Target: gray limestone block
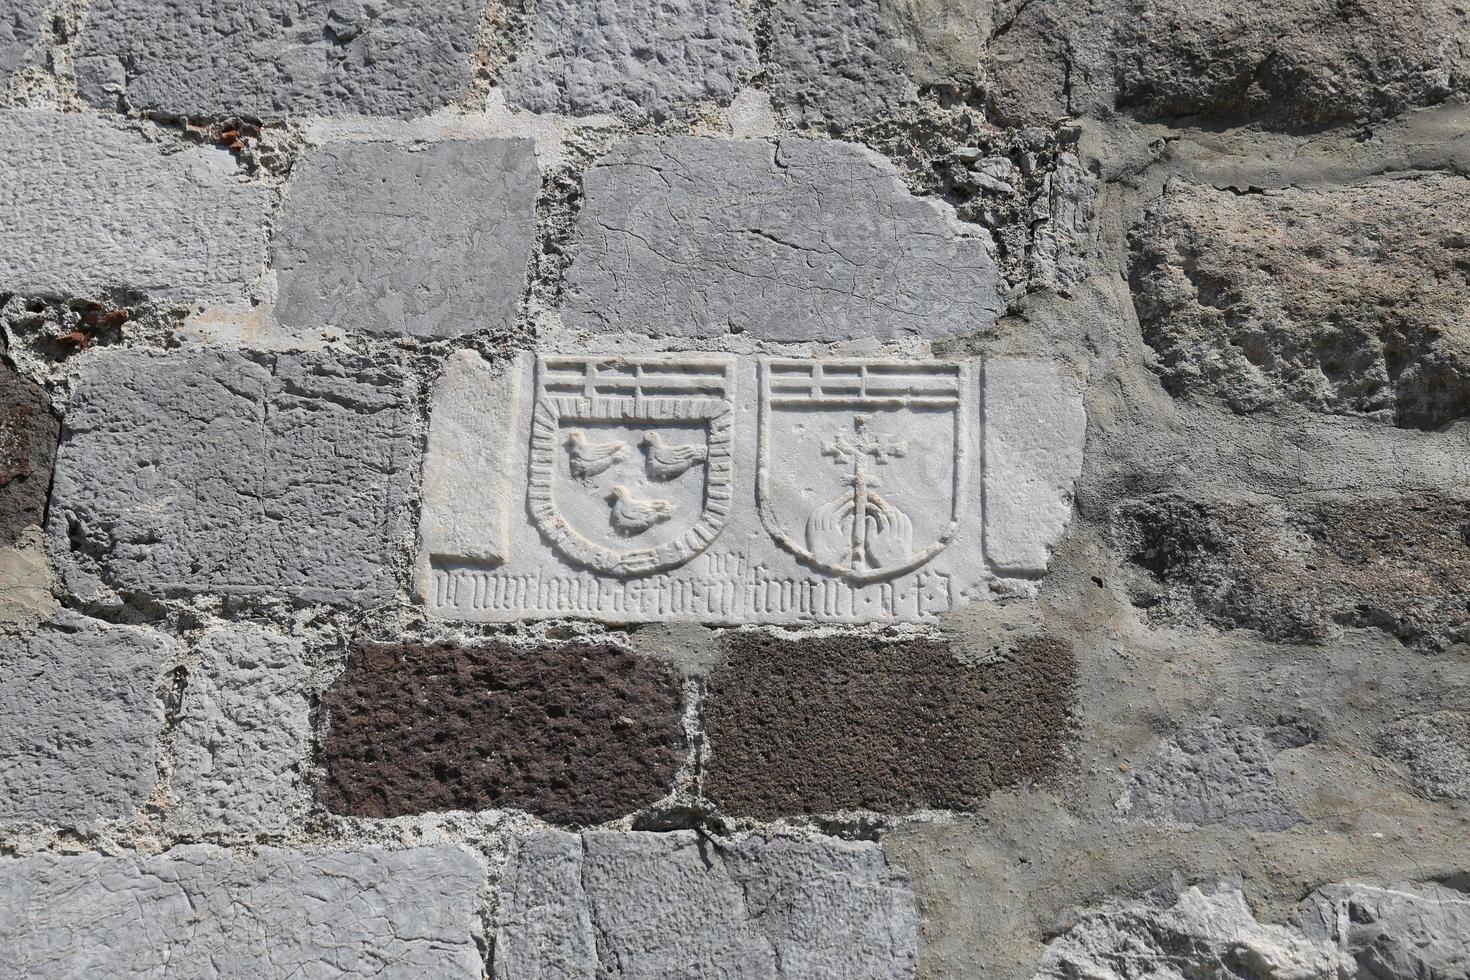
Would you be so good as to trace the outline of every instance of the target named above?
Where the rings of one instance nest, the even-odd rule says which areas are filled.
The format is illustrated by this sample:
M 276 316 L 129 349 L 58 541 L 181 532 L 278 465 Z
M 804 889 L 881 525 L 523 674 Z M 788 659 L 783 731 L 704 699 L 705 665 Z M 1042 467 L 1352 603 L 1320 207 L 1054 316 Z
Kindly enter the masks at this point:
M 1411 716 L 1393 724 L 1380 740 L 1382 753 L 1408 765 L 1411 775 L 1418 790 L 1426 796 L 1470 801 L 1470 714 L 1458 711 L 1441 711 Z
M 314 853 L 263 847 L 256 856 L 236 858 L 216 847 L 194 844 L 154 856 L 42 855 L 0 861 L 0 949 L 6 950 L 8 975 L 66 980 L 100 977 L 252 977 L 274 980 L 290 977 L 481 978 L 484 964 L 473 938 L 476 897 L 485 873 L 479 858 L 463 847 L 444 845 L 400 851 L 370 850 Z
M 627 979 L 705 976 L 742 980 L 905 978 L 914 976 L 918 921 L 907 877 L 887 864 L 878 845 L 864 842 L 749 838 L 724 842 L 687 831 L 660 834 L 601 832 L 535 835 L 520 842 L 503 883 L 493 976 L 498 980 L 588 978 L 612 971 Z
M 25 65 L 31 52 L 41 33 L 47 0 L 5 0 L 0 5 L 0 84 L 4 83 L 9 74 Z
M 1211 719 L 1162 743 L 1133 774 L 1117 809 L 1127 818 L 1200 826 L 1216 824 L 1270 831 L 1285 830 L 1305 819 L 1284 795 L 1270 767 L 1270 758 L 1284 748 L 1304 745 L 1311 737 L 1301 728 L 1286 725 L 1268 732 L 1256 726 L 1227 727 L 1216 719 Z
M 224 150 L 194 146 L 167 153 L 137 131 L 124 129 L 101 116 L 43 111 L 0 112 L 0 214 L 0 291 L 61 298 L 120 288 L 163 301 L 239 298 L 264 265 L 266 190 L 237 176 L 235 160 Z
M 174 735 L 172 785 L 174 816 L 187 826 L 204 830 L 222 827 L 244 831 L 282 830 L 306 802 L 303 769 L 310 751 L 309 675 L 302 642 L 263 627 L 246 624 L 212 629 L 196 645 L 200 664 L 190 669 Z
M 330 145 L 312 153 L 295 169 L 271 254 L 279 283 L 278 320 L 293 326 L 441 338 L 487 328 L 505 328 L 514 323 L 535 236 L 535 203 L 539 184 L 533 142 L 525 139 L 455 140 L 415 149 L 384 143 Z
M 838 340 L 854 338 L 934 337 L 983 330 L 1003 310 L 999 275 L 986 241 L 966 234 L 942 205 L 910 195 L 891 164 L 869 149 L 846 143 L 785 138 L 777 143 L 686 138 L 635 138 L 617 145 L 584 175 L 585 200 L 574 237 L 574 257 L 567 275 L 563 314 L 568 325 L 598 331 L 702 337 L 744 333 L 757 340 Z
M 119 105 L 177 115 L 242 115 L 266 119 L 299 114 L 337 115 L 351 113 L 404 117 L 426 114 L 459 99 L 467 85 L 485 0 L 110 0 L 94 0 L 79 40 L 76 67 L 80 92 L 90 103 L 107 108 Z
M 0 820 L 71 824 L 96 819 L 129 819 L 155 786 L 155 743 L 163 724 L 163 711 L 155 690 L 163 664 L 175 650 L 171 639 L 139 627 L 111 626 L 64 611 L 34 632 L 0 643 Z
M 137 351 L 102 350 L 83 359 L 74 387 L 52 493 L 47 529 L 65 582 L 74 592 L 101 597 L 100 586 L 158 594 L 282 594 L 308 601 L 376 604 L 397 593 L 392 550 L 406 518 L 403 507 L 412 461 L 411 396 L 401 371 L 350 353 L 250 354 L 204 350 L 158 355 Z
M 1348 881 L 1318 888 L 1301 904 L 1297 917 L 1307 937 L 1337 944 L 1357 963 L 1357 978 L 1426 978 L 1453 980 L 1470 977 L 1470 894 L 1433 883 L 1396 883 L 1387 887 Z
M 696 0 L 674 4 L 649 0 L 539 0 L 529 49 L 510 66 L 502 82 L 509 103 L 534 111 L 584 115 L 604 113 L 662 121 L 687 117 L 701 104 L 729 105 L 741 82 L 757 68 L 754 40 L 733 0 Z

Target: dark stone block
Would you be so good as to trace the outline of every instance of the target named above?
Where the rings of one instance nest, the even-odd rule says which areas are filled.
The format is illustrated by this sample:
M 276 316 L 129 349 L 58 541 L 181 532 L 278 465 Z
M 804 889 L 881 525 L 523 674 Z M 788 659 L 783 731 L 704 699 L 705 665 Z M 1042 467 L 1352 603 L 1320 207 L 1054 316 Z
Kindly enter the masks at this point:
M 347 816 L 388 817 L 432 811 L 518 808 L 559 824 L 589 825 L 620 817 L 667 794 L 684 752 L 680 679 L 673 669 L 608 644 L 527 649 L 492 643 L 472 648 L 416 644 L 360 646 L 325 698 L 329 729 L 325 742 L 327 776 L 323 794 L 328 809 Z
M 1027 636 L 996 656 L 969 663 L 947 642 L 928 640 L 894 643 L 867 637 L 838 637 L 791 640 L 760 634 L 735 634 L 729 641 L 727 659 L 711 678 L 705 722 L 713 753 L 705 789 L 715 804 L 728 814 L 773 818 L 781 815 L 857 809 L 898 813 L 926 807 L 969 809 L 997 788 L 1044 777 L 1054 769 L 1069 729 L 1069 710 L 1074 701 L 1075 667 L 1071 646 L 1051 636 Z
M 41 387 L 0 364 L 0 544 L 8 545 L 14 543 L 20 531 L 27 526 L 40 524 L 43 520 L 59 433 L 59 422 L 51 413 L 49 400 Z

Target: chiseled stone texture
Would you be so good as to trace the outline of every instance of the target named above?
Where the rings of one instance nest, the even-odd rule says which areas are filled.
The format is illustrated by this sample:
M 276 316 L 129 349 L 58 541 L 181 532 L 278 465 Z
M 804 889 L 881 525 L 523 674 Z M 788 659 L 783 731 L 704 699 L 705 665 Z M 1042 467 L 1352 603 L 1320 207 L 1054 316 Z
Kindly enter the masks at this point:
M 43 18 L 47 4 L 46 0 L 5 0 L 4 6 L 0 8 L 0 84 L 4 83 L 10 73 L 25 65 L 28 55 L 40 36 Z
M 173 815 L 185 825 L 207 830 L 221 827 L 246 831 L 280 830 L 305 807 L 303 771 L 310 750 L 309 677 L 302 642 L 265 627 L 244 624 L 212 629 L 197 644 L 198 666 L 190 668 L 173 738 Z
M 0 546 L 14 545 L 25 528 L 40 524 L 44 516 L 59 433 L 59 421 L 52 413 L 49 399 L 42 388 L 5 365 L 0 365 Z
M 914 977 L 918 919 L 906 875 L 888 865 L 878 844 L 827 839 L 799 840 L 753 836 L 723 842 L 688 830 L 662 834 L 637 833 L 535 834 L 519 842 L 502 881 L 493 975 L 496 980 L 568 980 L 613 975 L 630 980 L 699 976 L 741 980 L 812 980 L 841 977 L 847 980 L 895 980 Z
M 0 210 L 7 218 L 0 226 L 0 291 L 60 298 L 120 288 L 161 301 L 239 298 L 264 267 L 266 189 L 237 177 L 235 160 L 224 150 L 197 146 L 165 148 L 98 115 L 32 111 L 0 112 Z
M 539 184 L 533 142 L 526 139 L 451 140 L 418 149 L 386 143 L 332 144 L 311 153 L 295 170 L 271 255 L 280 288 L 276 314 L 283 323 L 305 328 L 331 327 L 381 334 L 442 338 L 488 328 L 502 329 L 514 322 L 535 235 L 535 202 Z
M 1212 718 L 1162 743 L 1132 775 L 1117 810 L 1127 818 L 1199 826 L 1216 824 L 1268 831 L 1282 831 L 1303 821 L 1303 816 L 1283 794 L 1270 767 L 1270 759 L 1283 749 L 1299 747 L 1311 740 L 1311 732 L 1300 726 L 1284 725 L 1266 729 L 1250 725 L 1231 728 Z
M 964 233 L 944 206 L 910 195 L 893 165 L 877 154 L 855 144 L 792 139 L 777 142 L 638 137 L 613 146 L 584 176 L 585 199 L 574 236 L 574 259 L 567 273 L 563 315 L 569 325 L 590 330 L 695 337 L 743 333 L 756 340 L 839 340 L 857 338 L 933 337 L 980 331 L 992 324 L 1003 308 L 997 268 L 984 238 Z
M 530 46 L 510 65 L 502 82 L 509 103 L 537 112 L 579 115 L 606 114 L 663 121 L 688 117 L 701 104 L 729 105 L 743 80 L 757 69 L 754 40 L 733 0 L 697 0 L 672 4 L 658 0 L 538 0 Z
M 473 936 L 476 897 L 486 871 L 470 850 L 449 844 L 399 851 L 373 849 L 312 853 L 264 847 L 253 857 L 238 857 L 210 845 L 189 845 L 154 856 L 41 855 L 0 861 L 0 942 L 14 976 L 78 979 L 93 977 L 253 977 L 271 980 L 308 976 L 369 976 L 381 978 L 481 978 L 484 966 Z
M 988 93 L 993 113 L 1010 124 L 1047 123 L 1069 115 L 1107 115 L 1117 108 L 1148 118 L 1198 117 L 1204 121 L 1261 122 L 1283 128 L 1337 124 L 1387 117 L 1470 91 L 1470 74 L 1465 71 L 1470 10 L 1456 0 L 1365 0 L 1347 5 L 1326 0 L 1289 0 L 1268 4 L 1240 4 L 1214 0 L 1042 0 L 1008 0 L 987 57 Z
M 684 752 L 681 684 L 674 669 L 608 644 L 527 648 L 493 643 L 472 647 L 409 645 L 360 645 L 324 699 L 328 728 L 323 751 L 327 773 L 323 799 L 333 812 L 384 818 L 432 811 L 518 808 L 557 823 L 585 825 L 619 818 L 668 794 Z
M 1398 883 L 1386 887 L 1349 881 L 1319 888 L 1303 902 L 1297 916 L 1305 933 L 1313 939 L 1335 943 L 1355 959 L 1357 967 L 1356 978 L 1428 978 L 1448 980 L 1470 976 L 1470 894 L 1433 883 Z
M 1381 751 L 1389 757 L 1407 764 L 1412 778 L 1419 791 L 1428 797 L 1470 801 L 1470 714 L 1459 711 L 1439 711 L 1409 716 L 1395 723 L 1384 733 L 1380 741 Z
M 79 593 L 97 594 L 99 585 L 157 594 L 282 594 L 310 601 L 379 603 L 397 593 L 392 547 L 399 534 L 412 453 L 409 389 L 398 369 L 352 354 L 256 354 L 201 350 L 163 354 L 111 350 L 82 359 L 59 453 L 47 525 L 68 587 Z
M 1291 188 L 1244 195 L 1174 180 L 1132 235 L 1131 283 L 1144 337 L 1154 349 L 1165 386 L 1177 397 L 1214 396 L 1241 413 L 1292 401 L 1323 412 L 1374 416 L 1402 427 L 1430 429 L 1470 416 L 1470 313 L 1463 299 L 1470 286 L 1470 182 L 1461 176 L 1422 174 L 1323 190 Z
M 723 812 L 769 819 L 798 814 L 822 814 L 854 809 L 897 813 L 925 808 L 971 809 L 996 788 L 1027 783 L 1052 773 L 1069 732 L 1076 671 L 1071 646 L 1051 636 L 1027 636 L 996 656 L 968 663 L 947 643 L 930 639 L 893 643 L 862 636 L 786 639 L 762 633 L 736 633 L 726 639 L 726 660 L 711 676 L 704 714 L 711 754 L 704 783 L 709 796 Z
M 129 819 L 155 787 L 155 741 L 163 725 L 163 708 L 155 694 L 163 664 L 175 650 L 173 640 L 145 628 L 107 625 L 69 612 L 62 612 L 38 630 L 0 643 L 0 815 L 0 819 L 69 825 L 94 819 Z
M 243 115 L 266 119 L 299 114 L 336 115 L 350 113 L 404 117 L 427 114 L 460 98 L 467 86 L 484 0 L 197 0 L 93 0 L 78 44 L 77 77 L 83 98 L 106 109 L 119 105 L 177 115 Z
M 1470 502 L 1423 494 L 1397 497 L 1330 500 L 1294 506 L 1200 501 L 1167 495 L 1121 505 L 1116 514 L 1117 534 L 1131 569 L 1130 598 L 1155 622 L 1253 629 L 1275 641 L 1325 643 L 1344 627 L 1383 629 L 1407 645 L 1439 650 L 1470 641 L 1470 612 L 1464 601 L 1464 584 L 1470 574 L 1470 541 L 1462 530 L 1470 520 Z

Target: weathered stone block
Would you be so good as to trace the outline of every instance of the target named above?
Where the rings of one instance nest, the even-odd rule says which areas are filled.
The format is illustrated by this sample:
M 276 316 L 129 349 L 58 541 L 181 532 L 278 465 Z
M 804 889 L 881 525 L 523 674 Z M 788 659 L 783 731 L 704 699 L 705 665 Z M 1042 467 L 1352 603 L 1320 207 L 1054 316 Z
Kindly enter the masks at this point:
M 1130 777 L 1127 789 L 1118 804 L 1119 813 L 1128 818 L 1198 826 L 1217 824 L 1269 831 L 1283 831 L 1305 820 L 1297 808 L 1283 795 L 1270 765 L 1271 758 L 1283 749 L 1299 747 L 1312 740 L 1310 731 L 1296 726 L 1280 726 L 1267 730 L 1256 726 L 1226 727 L 1217 719 L 1211 719 L 1163 742 Z
M 1303 902 L 1297 913 L 1304 932 L 1315 940 L 1335 943 L 1353 958 L 1358 968 L 1355 977 L 1416 978 L 1456 978 L 1470 975 L 1470 898 L 1464 892 L 1433 883 L 1400 883 L 1385 887 L 1348 881 L 1319 888 Z
M 1383 629 L 1407 645 L 1438 649 L 1470 641 L 1470 610 L 1465 606 L 1463 584 L 1470 573 L 1470 544 L 1462 530 L 1470 520 L 1470 503 L 1428 495 L 1322 502 L 1294 507 L 1199 502 L 1168 496 L 1123 505 L 1116 514 L 1117 532 L 1126 559 L 1136 570 L 1130 585 L 1132 601 L 1158 623 L 1206 623 L 1223 629 L 1251 628 L 1276 641 L 1322 643 L 1343 627 Z
M 537 6 L 530 48 L 509 66 L 502 84 L 509 102 L 532 111 L 583 115 L 608 113 L 636 119 L 650 117 L 657 122 L 687 117 L 702 104 L 729 105 L 741 83 L 757 69 L 754 40 L 732 0 L 703 0 L 674 4 L 645 0 L 542 0 Z
M 1441 711 L 1409 716 L 1393 724 L 1384 734 L 1379 747 L 1389 757 L 1407 764 L 1414 782 L 1419 791 L 1429 797 L 1470 800 L 1470 714 L 1458 711 Z
M 96 0 L 90 7 L 77 54 L 77 79 L 84 99 L 107 109 L 119 104 L 176 115 L 245 115 L 263 119 L 302 114 L 335 115 L 349 113 L 406 117 L 429 113 L 454 101 L 465 91 L 477 42 L 483 0 L 384 0 L 380 2 L 299 0 Z
M 998 272 L 985 239 L 961 227 L 941 204 L 909 195 L 893 165 L 872 151 L 848 143 L 787 139 L 777 142 L 638 137 L 612 147 L 584 176 L 585 199 L 574 238 L 574 259 L 567 273 L 563 315 L 568 324 L 594 331 L 701 337 L 742 333 L 759 340 L 838 340 L 859 338 L 932 337 L 984 330 L 1003 309 Z
M 894 643 L 856 636 L 787 640 L 764 634 L 732 634 L 727 641 L 727 659 L 711 676 L 704 720 L 712 754 L 704 782 L 709 797 L 725 812 L 762 818 L 857 809 L 899 813 L 924 808 L 971 809 L 996 788 L 1029 782 L 1052 772 L 1067 736 L 1076 678 L 1072 650 L 1065 642 L 1045 635 L 1025 638 L 993 659 L 967 663 L 945 642 L 923 640 Z
M 0 646 L 0 819 L 73 825 L 95 819 L 129 819 L 152 791 L 156 782 L 155 741 L 163 725 L 163 710 L 155 691 L 164 662 L 175 649 L 172 641 L 160 634 L 137 627 L 111 626 L 64 611 L 43 627 Z
M 1080 385 L 1052 364 L 1004 359 L 981 362 L 890 358 L 756 358 L 697 353 L 547 355 L 493 368 L 475 354 L 456 354 L 433 397 L 418 571 L 420 597 L 435 615 L 492 622 L 567 615 L 608 620 L 742 623 L 928 621 L 997 592 L 1033 592 L 1070 517 L 1085 430 Z
M 4 365 L 0 365 L 0 546 L 14 544 L 26 527 L 40 524 L 44 516 L 59 433 L 59 422 L 51 412 L 50 400 L 42 388 Z
M 1470 286 L 1470 241 L 1462 232 L 1470 218 L 1470 190 L 1458 176 L 1424 175 L 1324 190 L 1277 190 L 1245 195 L 1174 181 L 1132 236 L 1131 282 L 1144 337 L 1156 352 L 1165 386 L 1178 397 L 1217 397 L 1240 413 L 1292 402 L 1325 412 L 1372 415 L 1402 427 L 1432 429 L 1470 415 L 1470 315 L 1462 299 Z
M 714 976 L 742 980 L 835 977 L 874 980 L 914 976 L 918 920 L 906 875 L 888 866 L 878 845 L 864 842 L 747 838 L 723 841 L 686 831 L 663 834 L 632 833 L 538 834 L 519 842 L 502 883 L 493 977 L 497 980 L 567 980 L 595 976 L 613 967 L 628 980 L 681 976 Z
M 302 772 L 310 751 L 309 676 L 302 643 L 261 626 L 241 625 L 211 629 L 198 643 L 199 666 L 190 669 L 174 735 L 172 790 L 175 817 L 187 825 L 206 830 L 220 827 L 245 831 L 281 830 L 306 803 Z
M 335 144 L 316 151 L 295 169 L 272 253 L 279 284 L 278 319 L 303 328 L 328 327 L 431 338 L 450 337 L 487 328 L 504 328 L 514 323 L 534 239 L 538 177 L 532 140 L 454 140 L 415 150 L 390 144 Z
M 162 301 L 239 298 L 263 268 L 266 192 L 262 186 L 237 179 L 235 160 L 223 150 L 191 146 L 166 155 L 139 134 L 95 115 L 32 111 L 0 112 L 0 210 L 8 216 L 0 228 L 0 291 L 60 298 L 120 288 Z
M 399 532 L 412 452 L 409 391 L 400 372 L 349 354 L 244 354 L 200 350 L 155 356 L 144 352 L 102 351 L 82 359 L 57 465 L 48 526 L 67 583 L 74 591 L 91 592 L 100 582 L 117 589 L 162 594 L 284 594 L 310 601 L 378 603 L 396 594 L 392 548 Z
M 26 64 L 27 57 L 40 37 L 47 0 L 6 0 L 5 8 L 0 9 L 0 84 L 4 83 L 11 73 Z
M 684 754 L 680 679 L 672 669 L 610 645 L 522 648 L 497 643 L 474 647 L 404 645 L 359 647 L 324 699 L 329 729 L 325 742 L 325 804 L 336 813 L 381 817 L 440 810 L 522 809 L 555 822 L 590 825 L 623 816 L 668 794 Z
M 15 976 L 69 978 L 105 976 L 252 977 L 274 980 L 305 976 L 337 976 L 481 978 L 485 966 L 473 938 L 476 895 L 486 873 L 479 859 L 466 848 L 445 845 L 400 851 L 366 850 L 310 853 L 264 847 L 255 856 L 238 858 L 216 847 L 194 844 L 154 856 L 42 855 L 0 862 L 0 943 Z

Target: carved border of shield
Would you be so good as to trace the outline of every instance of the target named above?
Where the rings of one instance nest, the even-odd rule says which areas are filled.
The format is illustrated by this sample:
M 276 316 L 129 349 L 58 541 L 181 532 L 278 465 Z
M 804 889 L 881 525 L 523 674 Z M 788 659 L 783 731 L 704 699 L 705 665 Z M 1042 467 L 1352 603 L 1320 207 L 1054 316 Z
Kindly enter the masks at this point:
M 644 575 L 681 566 L 708 548 L 726 525 L 733 495 L 733 407 L 726 401 L 691 398 L 598 398 L 547 396 L 538 399 L 532 418 L 528 501 L 532 515 L 542 533 L 562 555 L 599 573 L 613 575 Z M 689 422 L 703 421 L 709 424 L 705 506 L 699 521 L 677 539 L 656 547 L 618 551 L 593 542 L 576 531 L 555 508 L 556 435 L 563 419 L 580 421 Z
M 760 391 L 756 491 L 759 512 L 763 525 L 780 546 L 811 567 L 857 584 L 864 584 L 897 577 L 922 567 L 948 546 L 959 530 L 967 509 L 967 488 L 970 474 L 971 418 L 976 409 L 972 371 L 968 361 L 911 361 L 851 358 L 811 360 L 767 357 L 760 359 Z M 813 363 L 846 367 L 868 365 L 879 366 L 904 365 L 955 368 L 957 376 L 954 433 L 954 459 L 951 516 L 947 525 L 934 542 L 900 566 L 862 570 L 823 561 L 814 555 L 784 527 L 776 514 L 770 498 L 771 400 L 772 366 L 794 366 Z M 895 395 L 860 396 L 832 395 L 826 398 L 810 397 L 810 404 L 849 405 L 857 409 L 925 406 L 924 395 Z

